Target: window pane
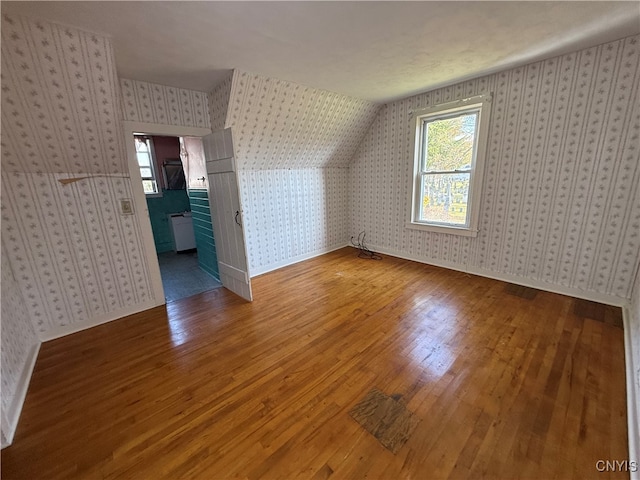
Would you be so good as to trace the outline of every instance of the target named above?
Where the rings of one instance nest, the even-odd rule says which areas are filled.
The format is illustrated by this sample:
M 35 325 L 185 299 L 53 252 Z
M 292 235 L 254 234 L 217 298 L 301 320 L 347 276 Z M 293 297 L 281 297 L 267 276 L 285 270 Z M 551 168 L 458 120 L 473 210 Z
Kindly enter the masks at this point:
M 148 153 L 142 152 L 138 152 L 137 155 L 137 159 L 139 166 L 143 167 L 146 166 L 150 166 L 150 157 Z
M 136 137 L 135 139 L 136 151 L 139 152 L 148 152 L 149 150 L 146 140 L 141 138 Z
M 470 177 L 470 173 L 457 173 L 453 174 L 427 174 L 423 175 L 421 214 L 420 220 L 424 221 L 457 225 L 463 226 L 467 224 L 467 211 Z
M 425 171 L 442 171 L 467 170 L 471 168 L 473 157 L 473 152 L 476 134 L 477 112 L 452 117 L 424 122 L 424 133 Z
M 144 180 L 142 181 L 144 193 L 147 194 L 153 193 L 157 193 L 156 182 L 152 180 Z
M 143 179 L 146 178 L 153 178 L 152 171 L 150 168 L 140 168 L 141 176 Z

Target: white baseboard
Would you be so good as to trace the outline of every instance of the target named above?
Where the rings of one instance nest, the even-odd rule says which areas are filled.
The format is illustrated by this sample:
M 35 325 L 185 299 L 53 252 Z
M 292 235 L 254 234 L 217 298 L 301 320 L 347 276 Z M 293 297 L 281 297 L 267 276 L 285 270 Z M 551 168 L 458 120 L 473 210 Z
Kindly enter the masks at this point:
M 160 305 L 154 300 L 150 300 L 145 302 L 97 316 L 88 321 L 52 329 L 39 335 L 41 341 L 34 345 L 29 355 L 23 371 L 18 382 L 16 393 L 10 401 L 10 406 L 6 412 L 3 412 L 6 420 L 6 428 L 3 424 L 3 440 L 7 443 L 2 443 L 2 448 L 9 446 L 12 442 L 25 399 L 41 343 L 47 341 L 51 340 L 83 330 L 137 313 Z
M 472 274 L 546 291 L 620 307 L 624 307 L 628 303 L 628 299 L 615 296 L 558 285 L 509 274 L 502 273 L 476 267 L 472 267 L 451 262 L 447 262 L 435 260 L 408 254 L 383 247 L 372 245 L 368 245 L 369 249 L 376 252 L 418 262 Z
M 640 359 L 640 352 L 633 352 L 633 338 L 638 338 L 640 335 L 640 331 L 636 331 L 640 325 L 636 325 L 632 320 L 632 315 L 630 310 L 627 305 L 623 310 L 624 338 L 627 396 L 627 415 L 628 425 L 629 461 L 635 461 L 637 466 L 636 471 L 630 471 L 630 480 L 640 480 L 640 381 L 640 365 L 637 364 Z
M 6 421 L 6 425 L 2 425 L 3 440 L 7 443 L 2 443 L 1 448 L 11 445 L 18 423 L 19 418 L 24 404 L 30 381 L 36 362 L 41 343 L 39 342 L 31 348 L 17 384 L 15 395 L 11 398 L 9 406 L 3 417 Z
M 345 247 L 349 244 L 340 244 L 330 247 L 314 251 L 309 253 L 288 258 L 282 261 L 250 270 L 250 277 L 252 278 L 278 269 L 287 266 L 325 254 Z
M 87 321 L 65 326 L 57 327 L 40 334 L 40 340 L 43 342 L 48 341 L 74 333 L 91 328 L 95 326 L 122 318 L 163 304 L 166 302 L 159 303 L 152 299 L 152 300 L 96 316 Z

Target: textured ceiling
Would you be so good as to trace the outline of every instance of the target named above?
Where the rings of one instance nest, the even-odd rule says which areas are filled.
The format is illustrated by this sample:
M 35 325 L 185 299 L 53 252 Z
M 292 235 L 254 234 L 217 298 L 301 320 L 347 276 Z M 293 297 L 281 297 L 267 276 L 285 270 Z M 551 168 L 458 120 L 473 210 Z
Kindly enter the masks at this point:
M 113 36 L 118 74 L 122 77 L 208 92 L 234 68 L 377 102 L 388 101 L 454 82 L 609 41 L 640 32 L 640 6 L 639 2 L 454 2 L 84 2 L 1 2 L 2 11 L 45 19 Z

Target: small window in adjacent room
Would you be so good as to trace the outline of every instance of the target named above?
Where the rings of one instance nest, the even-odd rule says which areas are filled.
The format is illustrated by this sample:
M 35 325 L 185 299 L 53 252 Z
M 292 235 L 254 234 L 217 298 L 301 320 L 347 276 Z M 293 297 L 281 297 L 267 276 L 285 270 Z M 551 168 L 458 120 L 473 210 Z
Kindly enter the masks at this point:
M 411 220 L 407 227 L 412 228 L 476 237 L 484 160 L 487 141 L 491 95 L 482 95 L 458 101 L 426 108 L 415 112 L 415 149 Z
M 136 154 L 137 160 L 140 170 L 144 192 L 147 195 L 156 195 L 159 193 L 155 168 L 155 165 L 153 153 L 153 146 L 150 138 L 146 136 L 136 135 L 135 138 Z

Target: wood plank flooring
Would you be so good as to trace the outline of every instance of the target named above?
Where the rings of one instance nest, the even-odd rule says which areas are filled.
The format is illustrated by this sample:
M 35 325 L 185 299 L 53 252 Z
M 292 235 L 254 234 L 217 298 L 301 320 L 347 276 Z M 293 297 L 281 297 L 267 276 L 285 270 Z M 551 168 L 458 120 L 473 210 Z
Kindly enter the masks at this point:
M 385 256 L 382 261 L 357 259 L 357 250 L 346 248 L 254 279 L 255 302 L 247 303 L 222 288 L 46 343 L 42 346 L 13 445 L 2 451 L 2 477 L 35 479 L 282 478 L 337 479 L 384 478 L 629 478 L 627 473 L 598 473 L 595 461 L 628 459 L 623 333 L 615 324 L 581 316 L 570 297 L 539 291 L 532 299 L 508 293 L 506 283 Z M 373 388 L 401 402 L 420 421 L 395 455 L 348 414 Z

